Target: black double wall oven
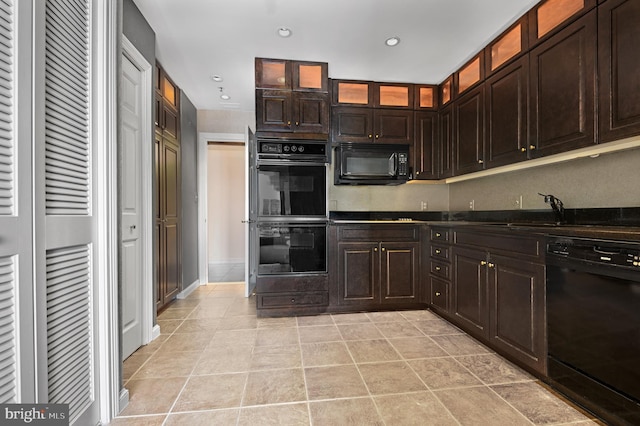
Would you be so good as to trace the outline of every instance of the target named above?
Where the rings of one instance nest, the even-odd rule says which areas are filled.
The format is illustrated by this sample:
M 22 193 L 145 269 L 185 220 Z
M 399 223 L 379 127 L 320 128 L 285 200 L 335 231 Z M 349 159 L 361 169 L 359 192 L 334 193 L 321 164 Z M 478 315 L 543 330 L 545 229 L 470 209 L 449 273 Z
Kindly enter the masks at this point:
M 257 140 L 256 181 L 257 235 L 257 276 L 309 274 L 325 274 L 327 270 L 327 232 L 328 222 L 327 199 L 327 167 L 330 151 L 327 141 L 293 140 Z

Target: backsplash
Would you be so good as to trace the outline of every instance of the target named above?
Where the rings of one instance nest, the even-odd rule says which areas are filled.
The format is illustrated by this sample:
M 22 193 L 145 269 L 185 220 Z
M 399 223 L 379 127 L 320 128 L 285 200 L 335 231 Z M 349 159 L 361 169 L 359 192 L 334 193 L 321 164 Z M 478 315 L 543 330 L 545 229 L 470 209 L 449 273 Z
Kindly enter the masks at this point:
M 548 209 L 543 197 L 537 193 L 552 194 L 562 200 L 566 209 L 634 207 L 640 207 L 640 148 L 615 153 L 603 154 L 596 158 L 583 158 L 560 163 L 449 184 L 450 211 L 460 211 L 469 210 L 470 201 L 474 199 L 474 210 L 489 210 Z M 522 194 L 522 207 L 516 204 Z

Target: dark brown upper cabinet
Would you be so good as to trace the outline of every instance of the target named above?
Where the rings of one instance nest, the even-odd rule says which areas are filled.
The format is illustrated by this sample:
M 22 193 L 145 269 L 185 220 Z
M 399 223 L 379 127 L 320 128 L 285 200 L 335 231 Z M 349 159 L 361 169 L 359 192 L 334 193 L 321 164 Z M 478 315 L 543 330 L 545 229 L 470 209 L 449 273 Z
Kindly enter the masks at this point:
M 386 83 L 366 81 L 346 80 L 333 80 L 332 87 L 332 105 L 337 106 L 355 106 L 379 108 L 391 108 L 412 109 L 414 104 L 414 89 L 413 84 L 397 83 Z
M 259 131 L 289 132 L 306 133 L 329 134 L 329 115 L 328 94 L 313 92 L 296 92 L 281 90 L 256 90 L 256 109 L 257 127 Z
M 374 108 L 392 108 L 413 109 L 414 103 L 414 89 L 412 84 L 394 83 L 383 83 L 375 82 L 373 86 L 374 88 Z
M 439 105 L 438 104 L 438 85 L 434 85 L 414 84 L 414 110 L 437 110 Z
M 453 157 L 454 135 L 454 120 L 453 106 L 450 102 L 439 111 L 438 124 L 438 161 L 437 166 L 439 179 L 453 176 Z
M 438 179 L 439 148 L 438 131 L 439 124 L 438 119 L 438 113 L 429 111 L 416 111 L 414 117 L 414 136 L 415 140 L 414 144 L 413 155 L 410 154 L 413 163 L 414 177 L 417 179 Z
M 305 134 L 315 138 L 327 139 L 329 131 L 329 94 L 328 65 L 324 63 L 261 58 L 256 58 L 255 63 L 256 91 L 256 131 L 260 133 L 273 132 L 270 136 L 282 136 L 282 133 L 296 133 L 296 137 L 301 137 Z
M 439 86 L 439 91 L 441 106 L 445 105 L 452 101 L 454 97 L 453 82 L 453 74 L 443 81 Z
M 597 41 L 596 36 L 596 11 L 594 10 L 568 26 L 531 50 L 530 55 L 530 138 L 529 154 L 531 158 L 554 154 L 595 144 L 595 101 Z
M 328 64 L 319 62 L 296 61 L 276 59 L 260 58 L 255 58 L 255 84 L 257 89 L 272 89 L 302 91 L 312 91 L 328 93 Z
M 486 47 L 484 52 L 485 60 L 485 72 L 487 77 L 513 61 L 517 58 L 526 53 L 528 49 L 528 15 L 525 14 L 514 24 L 506 30 Z
M 528 119 L 529 85 L 528 81 L 529 71 L 529 58 L 525 55 L 501 69 L 485 81 L 486 102 L 485 106 L 486 120 L 486 147 L 485 166 L 489 168 L 514 163 L 528 159 L 528 130 L 527 125 Z
M 640 2 L 636 0 L 609 0 L 600 6 L 598 10 L 598 53 L 599 75 L 599 133 L 601 142 L 606 142 L 640 134 L 640 57 L 638 50 L 640 43 Z
M 529 11 L 529 45 L 532 47 L 538 43 L 559 31 L 565 26 L 590 10 L 596 6 L 597 0 L 544 0 Z
M 373 82 L 368 81 L 346 80 L 332 80 L 332 105 L 337 106 L 351 106 L 372 107 L 374 104 L 374 93 Z
M 413 111 L 408 111 L 389 109 L 381 109 L 350 107 L 332 107 L 332 124 L 331 129 L 333 142 L 369 142 L 392 143 L 413 143 Z
M 157 73 L 155 86 L 155 115 L 154 122 L 156 131 L 162 133 L 164 136 L 178 140 L 179 122 L 178 118 L 179 114 L 179 89 L 160 65 L 156 65 L 156 71 Z
M 478 171 L 484 169 L 484 85 L 480 85 L 470 90 L 454 102 L 455 120 L 454 127 L 455 131 L 454 136 L 453 152 L 454 156 L 454 175 L 458 175 Z
M 481 82 L 484 78 L 484 52 L 482 51 L 468 62 L 455 73 L 454 76 L 456 95 L 461 95 Z

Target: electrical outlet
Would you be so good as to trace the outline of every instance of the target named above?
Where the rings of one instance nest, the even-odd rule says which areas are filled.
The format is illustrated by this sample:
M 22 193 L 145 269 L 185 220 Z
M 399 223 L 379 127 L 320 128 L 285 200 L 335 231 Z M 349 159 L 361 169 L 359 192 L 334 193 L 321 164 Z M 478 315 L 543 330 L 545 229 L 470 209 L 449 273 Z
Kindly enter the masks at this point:
M 520 195 L 519 196 L 515 198 L 514 202 L 514 206 L 518 209 L 523 209 L 522 205 L 523 201 L 523 197 L 524 196 Z
M 421 201 L 421 205 L 420 206 L 422 211 L 426 211 L 428 209 L 428 205 L 427 201 Z
M 471 210 L 475 210 L 475 200 L 472 199 L 469 203 L 469 209 Z

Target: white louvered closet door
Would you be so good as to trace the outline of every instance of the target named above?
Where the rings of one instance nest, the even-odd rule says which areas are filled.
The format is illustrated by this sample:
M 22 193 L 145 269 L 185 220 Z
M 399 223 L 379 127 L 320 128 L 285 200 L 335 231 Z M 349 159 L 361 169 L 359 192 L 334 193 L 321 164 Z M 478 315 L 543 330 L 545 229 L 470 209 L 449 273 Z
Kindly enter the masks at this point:
M 35 118 L 36 184 L 36 225 L 39 219 L 44 228 L 42 249 L 36 252 L 37 300 L 39 312 L 38 337 L 39 348 L 38 352 L 40 397 L 45 393 L 48 403 L 69 403 L 71 423 L 81 425 L 97 424 L 99 417 L 96 354 L 96 307 L 94 277 L 94 261 L 96 254 L 94 208 L 94 163 L 91 111 L 92 75 L 91 0 L 48 0 L 35 4 L 36 10 L 36 30 L 44 23 L 44 49 L 36 52 L 35 69 L 42 67 L 43 75 L 36 74 L 35 92 L 36 110 Z
M 29 152 L 22 152 L 18 155 L 18 145 L 16 139 L 16 115 L 15 111 L 16 97 L 15 55 L 16 51 L 16 14 L 12 1 L 0 0 L 0 403 L 15 403 L 21 399 L 18 390 L 19 371 L 18 358 L 19 339 L 17 333 L 18 312 L 17 299 L 19 288 L 20 264 L 25 263 L 30 264 L 29 254 L 30 250 L 21 243 L 21 238 L 28 237 L 20 234 L 25 222 L 29 222 L 28 215 L 19 216 L 22 210 L 18 196 L 24 186 L 29 191 L 29 172 L 23 173 L 17 162 L 21 155 Z

